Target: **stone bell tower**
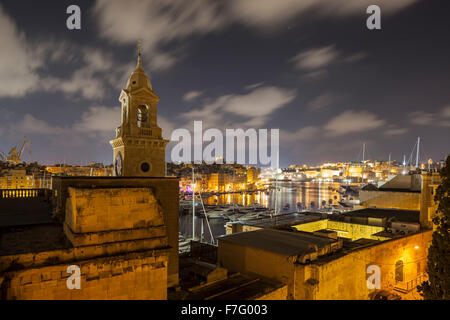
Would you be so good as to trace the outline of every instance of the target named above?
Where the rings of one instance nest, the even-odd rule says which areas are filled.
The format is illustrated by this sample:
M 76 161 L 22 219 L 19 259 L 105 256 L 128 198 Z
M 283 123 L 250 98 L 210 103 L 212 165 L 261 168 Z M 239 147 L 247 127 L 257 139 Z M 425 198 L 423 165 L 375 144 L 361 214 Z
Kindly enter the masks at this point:
M 109 143 L 113 146 L 114 158 L 114 176 L 141 177 L 164 177 L 165 173 L 165 147 L 169 141 L 162 138 L 162 130 L 157 124 L 157 104 L 160 99 L 152 89 L 151 82 L 142 67 L 141 54 L 139 49 L 138 61 L 136 69 L 131 75 L 127 83 L 126 89 L 122 90 L 119 100 L 121 103 L 121 126 L 116 129 L 116 138 Z

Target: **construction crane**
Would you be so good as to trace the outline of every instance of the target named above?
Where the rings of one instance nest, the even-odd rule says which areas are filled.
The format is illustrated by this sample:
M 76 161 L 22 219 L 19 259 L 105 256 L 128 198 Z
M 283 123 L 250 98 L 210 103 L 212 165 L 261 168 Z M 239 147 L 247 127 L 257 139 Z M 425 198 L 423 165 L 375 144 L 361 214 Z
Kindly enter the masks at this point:
M 7 161 L 7 157 L 5 153 L 1 151 L 0 152 L 0 161 L 6 162 Z
M 28 146 L 29 153 L 31 153 L 31 146 L 29 140 L 25 136 L 21 147 L 19 153 L 17 150 L 19 147 L 20 143 L 16 146 L 11 149 L 7 156 L 3 154 L 2 158 L 6 158 L 6 161 L 13 164 L 18 164 L 22 161 L 21 160 L 25 147 Z

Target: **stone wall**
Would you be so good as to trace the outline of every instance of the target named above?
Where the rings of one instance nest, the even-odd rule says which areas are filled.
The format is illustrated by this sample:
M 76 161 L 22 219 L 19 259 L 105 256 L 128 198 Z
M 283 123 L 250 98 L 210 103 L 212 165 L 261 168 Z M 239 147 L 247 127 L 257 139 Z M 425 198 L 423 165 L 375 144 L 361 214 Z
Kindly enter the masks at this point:
M 155 196 L 150 188 L 124 188 L 116 189 L 112 188 L 104 189 L 84 189 L 69 187 L 69 197 L 66 203 L 66 207 L 65 224 L 75 233 L 86 233 L 125 230 L 164 226 L 164 221 L 162 211 Z
M 80 183 L 81 187 L 66 184 L 66 189 L 59 185 L 59 198 L 65 198 L 59 205 L 65 204 L 64 223 L 34 226 L 30 226 L 27 232 L 22 232 L 27 237 L 20 240 L 22 244 L 12 241 L 21 231 L 13 230 L 7 231 L 10 241 L 2 244 L 0 252 L 1 297 L 7 299 L 64 299 L 166 299 L 169 280 L 170 255 L 174 252 L 169 243 L 168 228 L 165 220 L 173 216 L 164 213 L 164 208 L 159 200 L 170 201 L 172 193 L 167 192 L 165 199 L 163 191 L 158 195 L 153 187 L 107 187 L 96 184 L 89 186 Z M 73 275 L 66 272 L 69 266 L 80 266 L 81 289 L 71 289 L 67 284 L 67 279 Z M 176 280 L 172 274 L 172 281 L 179 280 L 176 272 Z
M 257 275 L 282 282 L 287 285 L 287 299 L 306 300 L 328 300 L 332 299 L 341 300 L 369 300 L 375 291 L 368 288 L 367 283 L 367 267 L 371 265 L 379 265 L 381 272 L 381 289 L 391 291 L 396 287 L 405 288 L 408 282 L 412 283 L 425 273 L 428 249 L 431 239 L 432 231 L 428 230 L 420 233 L 359 248 L 349 252 L 342 252 L 320 258 L 312 263 L 306 264 L 294 263 L 285 256 L 258 249 L 226 242 L 219 239 L 218 260 L 221 265 L 232 271 Z M 395 270 L 397 261 L 402 261 L 404 266 L 404 281 L 397 283 L 395 279 Z M 420 298 L 417 292 L 413 290 L 403 297 L 410 299 Z
M 168 253 L 161 253 L 156 256 L 151 253 L 136 253 L 110 257 L 100 258 L 55 265 L 50 265 L 7 272 L 3 276 L 5 280 L 1 287 L 1 298 L 5 299 L 20 300 L 97 300 L 112 299 L 163 300 L 167 299 L 167 273 Z M 73 264 L 79 266 L 81 270 L 81 288 L 70 290 L 67 285 L 67 281 L 71 274 L 67 273 L 67 267 Z
M 157 202 L 162 212 L 166 228 L 170 249 L 168 269 L 168 285 L 171 287 L 178 285 L 178 216 L 179 212 L 178 183 L 178 179 L 170 178 L 136 178 L 116 177 L 112 178 L 92 177 L 54 177 L 52 183 L 54 191 L 56 195 L 55 202 L 55 214 L 59 217 L 61 221 L 64 221 L 66 212 L 66 203 L 69 196 L 69 187 L 81 189 L 96 188 L 100 189 L 109 188 L 149 188 Z M 134 203 L 138 206 L 140 204 Z
M 438 205 L 434 200 L 435 194 L 437 189 L 441 182 L 440 173 L 424 173 L 422 176 L 422 187 L 420 204 L 420 222 L 422 227 L 427 228 L 431 228 L 435 227 L 432 222 L 432 220 L 435 216 Z
M 265 278 L 281 282 L 287 284 L 288 286 L 285 293 L 285 297 L 291 293 L 292 295 L 292 284 L 293 264 L 285 258 L 286 256 L 263 250 L 220 240 L 219 237 L 218 254 L 218 263 L 229 270 L 246 274 L 255 274 Z
M 287 300 L 288 296 L 288 289 L 286 285 L 285 285 L 277 289 L 272 291 L 268 293 L 265 293 L 260 296 L 255 298 L 255 300 Z
M 379 208 L 392 208 L 406 210 L 420 210 L 420 198 L 421 196 L 420 192 L 404 192 L 382 191 L 360 191 L 360 195 L 361 206 L 364 208 L 374 207 Z
M 365 300 L 370 299 L 376 290 L 367 288 L 367 267 L 371 265 L 379 266 L 381 271 L 381 290 L 393 291 L 395 287 L 404 288 L 408 282 L 412 282 L 426 272 L 427 252 L 431 239 L 432 231 L 427 231 L 420 233 L 389 241 L 359 249 L 335 259 L 325 259 L 309 265 L 296 265 L 295 298 L 303 300 L 328 300 L 332 299 L 343 300 Z M 397 261 L 403 261 L 404 281 L 397 283 L 395 278 L 396 266 Z M 410 299 L 420 299 L 419 295 L 415 289 L 403 297 Z

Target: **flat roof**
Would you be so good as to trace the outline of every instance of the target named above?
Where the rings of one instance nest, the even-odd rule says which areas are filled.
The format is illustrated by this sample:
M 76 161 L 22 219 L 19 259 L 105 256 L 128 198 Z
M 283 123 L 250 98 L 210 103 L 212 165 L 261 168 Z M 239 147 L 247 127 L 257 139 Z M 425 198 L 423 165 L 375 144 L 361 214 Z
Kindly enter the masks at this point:
M 0 233 L 0 256 L 31 253 L 36 253 L 64 249 L 68 249 L 73 247 L 68 240 L 65 235 L 61 224 L 45 224 L 39 225 L 17 227 L 3 228 Z
M 235 222 L 243 225 L 264 228 L 268 228 L 288 226 L 296 225 L 309 222 L 315 221 L 321 219 L 321 213 L 315 213 L 309 212 L 307 213 L 295 213 L 275 215 L 271 219 L 270 217 L 266 218 L 260 218 L 239 222 Z
M 337 240 L 315 235 L 311 233 L 296 231 L 287 231 L 272 229 L 263 229 L 254 231 L 237 233 L 220 237 L 217 240 L 244 246 L 248 246 L 262 250 L 288 256 L 293 256 L 311 253 L 316 251 L 315 247 L 324 247 L 330 244 L 339 241 Z
M 385 188 L 381 187 L 377 189 L 379 190 L 375 190 L 373 191 L 390 192 L 395 192 L 412 193 L 419 193 L 420 195 L 421 191 L 419 190 L 414 190 L 406 188 Z
M 229 276 L 227 279 L 200 287 L 194 290 L 186 288 L 180 293 L 169 291 L 168 296 L 169 300 L 240 300 L 254 300 L 264 295 L 279 289 L 285 286 L 285 284 L 262 278 L 257 276 L 245 275 L 237 273 Z
M 43 198 L 8 198 L 0 200 L 0 227 L 23 226 L 27 225 L 51 223 L 51 207 L 50 202 Z
M 365 208 L 363 209 L 355 210 L 350 212 L 342 213 L 343 216 L 357 217 L 370 218 L 385 218 L 389 220 L 397 221 L 402 222 L 416 223 L 420 223 L 420 211 L 412 210 L 405 210 L 385 208 Z

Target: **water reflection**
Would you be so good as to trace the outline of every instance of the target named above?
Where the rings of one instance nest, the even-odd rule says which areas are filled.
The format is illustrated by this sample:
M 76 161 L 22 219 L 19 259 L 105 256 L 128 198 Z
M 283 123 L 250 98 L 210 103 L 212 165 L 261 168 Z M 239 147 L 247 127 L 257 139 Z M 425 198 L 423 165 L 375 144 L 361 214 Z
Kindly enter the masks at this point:
M 341 197 L 338 191 L 340 187 L 340 183 L 305 182 L 301 183 L 289 182 L 279 182 L 277 185 L 277 192 L 274 188 L 266 192 L 259 192 L 251 194 L 227 194 L 212 196 L 203 200 L 205 204 L 212 205 L 229 205 L 233 203 L 243 206 L 248 206 L 254 204 L 259 204 L 271 209 L 275 209 L 275 203 L 277 200 L 277 207 L 282 213 L 284 208 L 288 211 L 296 211 L 300 209 L 316 210 L 331 205 L 338 205 Z M 211 238 L 208 226 L 205 218 L 200 217 L 196 217 L 195 222 L 196 236 L 200 238 L 203 223 L 204 237 L 204 241 L 209 242 Z M 186 237 L 192 237 L 192 215 L 184 215 L 180 217 L 180 226 L 179 231 Z M 225 233 L 225 219 L 212 219 L 209 221 L 214 238 Z
M 277 187 L 278 197 L 275 196 L 275 188 L 266 192 L 259 192 L 251 194 L 246 193 L 228 194 L 214 196 L 204 199 L 204 203 L 210 205 L 218 205 L 235 203 L 244 206 L 248 206 L 254 204 L 259 204 L 274 209 L 276 198 L 278 203 L 277 208 L 283 208 L 287 203 L 292 210 L 296 210 L 298 203 L 302 209 L 319 209 L 331 205 L 337 205 L 340 200 L 340 195 L 338 192 L 340 185 L 339 183 L 305 182 L 303 183 L 283 182 L 279 182 Z

